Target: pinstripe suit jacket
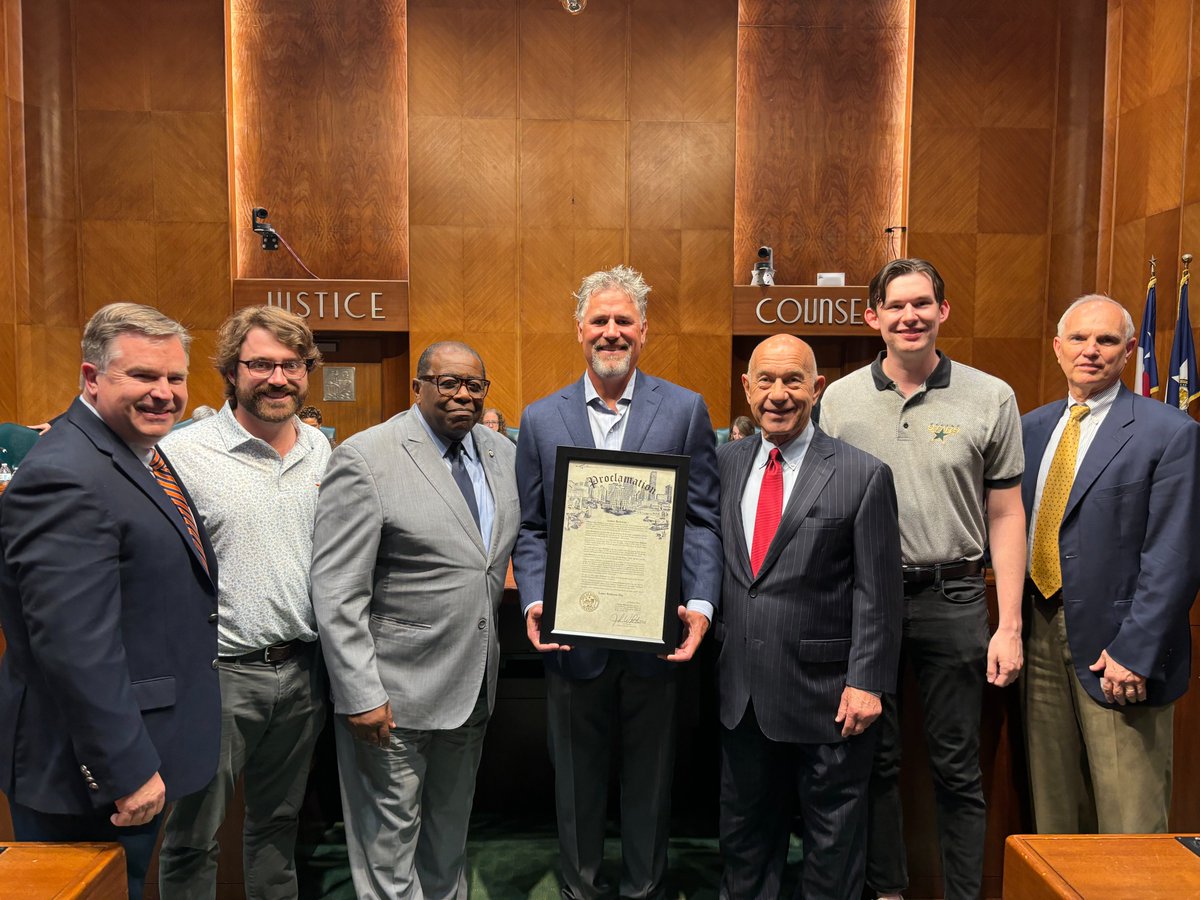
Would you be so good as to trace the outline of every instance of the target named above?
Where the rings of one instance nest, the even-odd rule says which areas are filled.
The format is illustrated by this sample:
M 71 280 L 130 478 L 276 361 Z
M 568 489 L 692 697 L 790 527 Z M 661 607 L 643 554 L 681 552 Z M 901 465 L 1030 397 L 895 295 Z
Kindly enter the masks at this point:
M 760 441 L 744 440 L 723 445 L 718 452 L 725 567 L 718 625 L 720 718 L 731 730 L 740 722 L 750 699 L 763 734 L 773 740 L 797 743 L 829 743 L 843 740 L 835 717 L 845 685 L 876 692 L 894 691 L 900 643 L 902 607 L 902 580 L 897 506 L 891 470 L 875 458 L 817 430 L 801 466 L 776 533 L 757 576 L 751 574 L 740 503 Z
M 472 432 L 496 506 L 490 543 L 485 544 L 453 476 L 419 421 L 415 408 L 349 438 L 335 450 L 322 483 L 315 525 L 312 577 L 313 602 L 337 714 L 354 714 L 377 708 L 390 699 L 394 719 L 401 728 L 428 730 L 454 729 L 467 721 L 486 678 L 489 710 L 494 702 L 499 656 L 496 616 L 520 517 L 514 473 L 515 450 L 508 438 L 477 425 Z

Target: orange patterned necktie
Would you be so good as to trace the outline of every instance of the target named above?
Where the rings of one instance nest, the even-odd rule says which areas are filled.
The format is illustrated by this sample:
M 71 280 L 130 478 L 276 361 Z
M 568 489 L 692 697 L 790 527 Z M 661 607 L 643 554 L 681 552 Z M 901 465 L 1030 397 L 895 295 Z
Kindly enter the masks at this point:
M 156 447 L 151 458 L 151 469 L 155 479 L 180 513 L 188 533 L 199 554 L 206 571 L 208 571 L 207 560 L 194 515 L 173 474 Z

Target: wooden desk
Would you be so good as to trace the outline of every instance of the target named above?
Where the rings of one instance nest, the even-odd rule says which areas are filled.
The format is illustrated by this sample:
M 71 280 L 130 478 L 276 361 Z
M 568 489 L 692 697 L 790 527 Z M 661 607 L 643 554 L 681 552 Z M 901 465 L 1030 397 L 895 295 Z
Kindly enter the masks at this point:
M 1006 840 L 1003 891 L 1004 900 L 1057 900 L 1061 898 L 1091 898 L 1152 900 L 1200 896 L 1200 858 L 1169 835 L 1013 835 Z
M 115 900 L 128 897 L 126 869 L 123 849 L 116 843 L 57 844 L 49 843 L 17 843 L 0 845 L 0 895 L 26 900 Z

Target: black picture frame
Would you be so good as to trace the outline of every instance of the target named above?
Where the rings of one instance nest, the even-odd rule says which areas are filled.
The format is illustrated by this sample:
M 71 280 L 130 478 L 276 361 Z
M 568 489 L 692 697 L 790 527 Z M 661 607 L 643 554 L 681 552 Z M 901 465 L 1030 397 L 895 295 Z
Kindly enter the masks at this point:
M 541 628 L 542 642 L 665 654 L 675 651 L 682 632 L 677 608 L 681 603 L 681 579 L 690 457 L 560 446 L 557 450 Z M 638 556 L 639 541 L 645 544 L 646 554 Z M 638 589 L 628 587 L 631 580 L 641 581 Z M 660 474 L 666 484 L 659 490 Z M 560 596 L 567 589 L 575 596 Z

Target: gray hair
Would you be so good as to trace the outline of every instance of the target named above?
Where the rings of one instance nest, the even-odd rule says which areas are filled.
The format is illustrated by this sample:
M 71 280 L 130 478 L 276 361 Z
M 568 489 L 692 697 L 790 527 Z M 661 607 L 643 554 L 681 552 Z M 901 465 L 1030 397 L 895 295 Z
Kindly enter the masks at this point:
M 646 318 L 647 296 L 651 289 L 646 283 L 641 273 L 627 266 L 619 265 L 611 269 L 596 272 L 585 277 L 578 290 L 573 296 L 577 302 L 575 316 L 576 322 L 582 322 L 589 301 L 592 295 L 598 292 L 611 289 L 619 290 L 631 299 L 636 305 L 640 319 L 644 322 Z
M 114 341 L 123 334 L 133 334 L 151 338 L 179 338 L 186 357 L 192 339 L 185 327 L 153 307 L 130 302 L 118 302 L 106 305 L 96 312 L 85 326 L 81 341 L 82 361 L 94 365 L 99 372 L 106 371 L 112 359 Z M 83 386 L 83 379 L 81 374 L 81 390 Z
M 1107 295 L 1099 294 L 1089 294 L 1080 297 L 1070 304 L 1058 321 L 1056 334 L 1060 338 L 1064 336 L 1065 322 L 1069 315 L 1079 307 L 1089 303 L 1098 301 L 1108 303 L 1119 309 L 1122 315 L 1125 334 L 1123 339 L 1127 342 L 1135 336 L 1136 330 L 1130 313 L 1117 301 Z

